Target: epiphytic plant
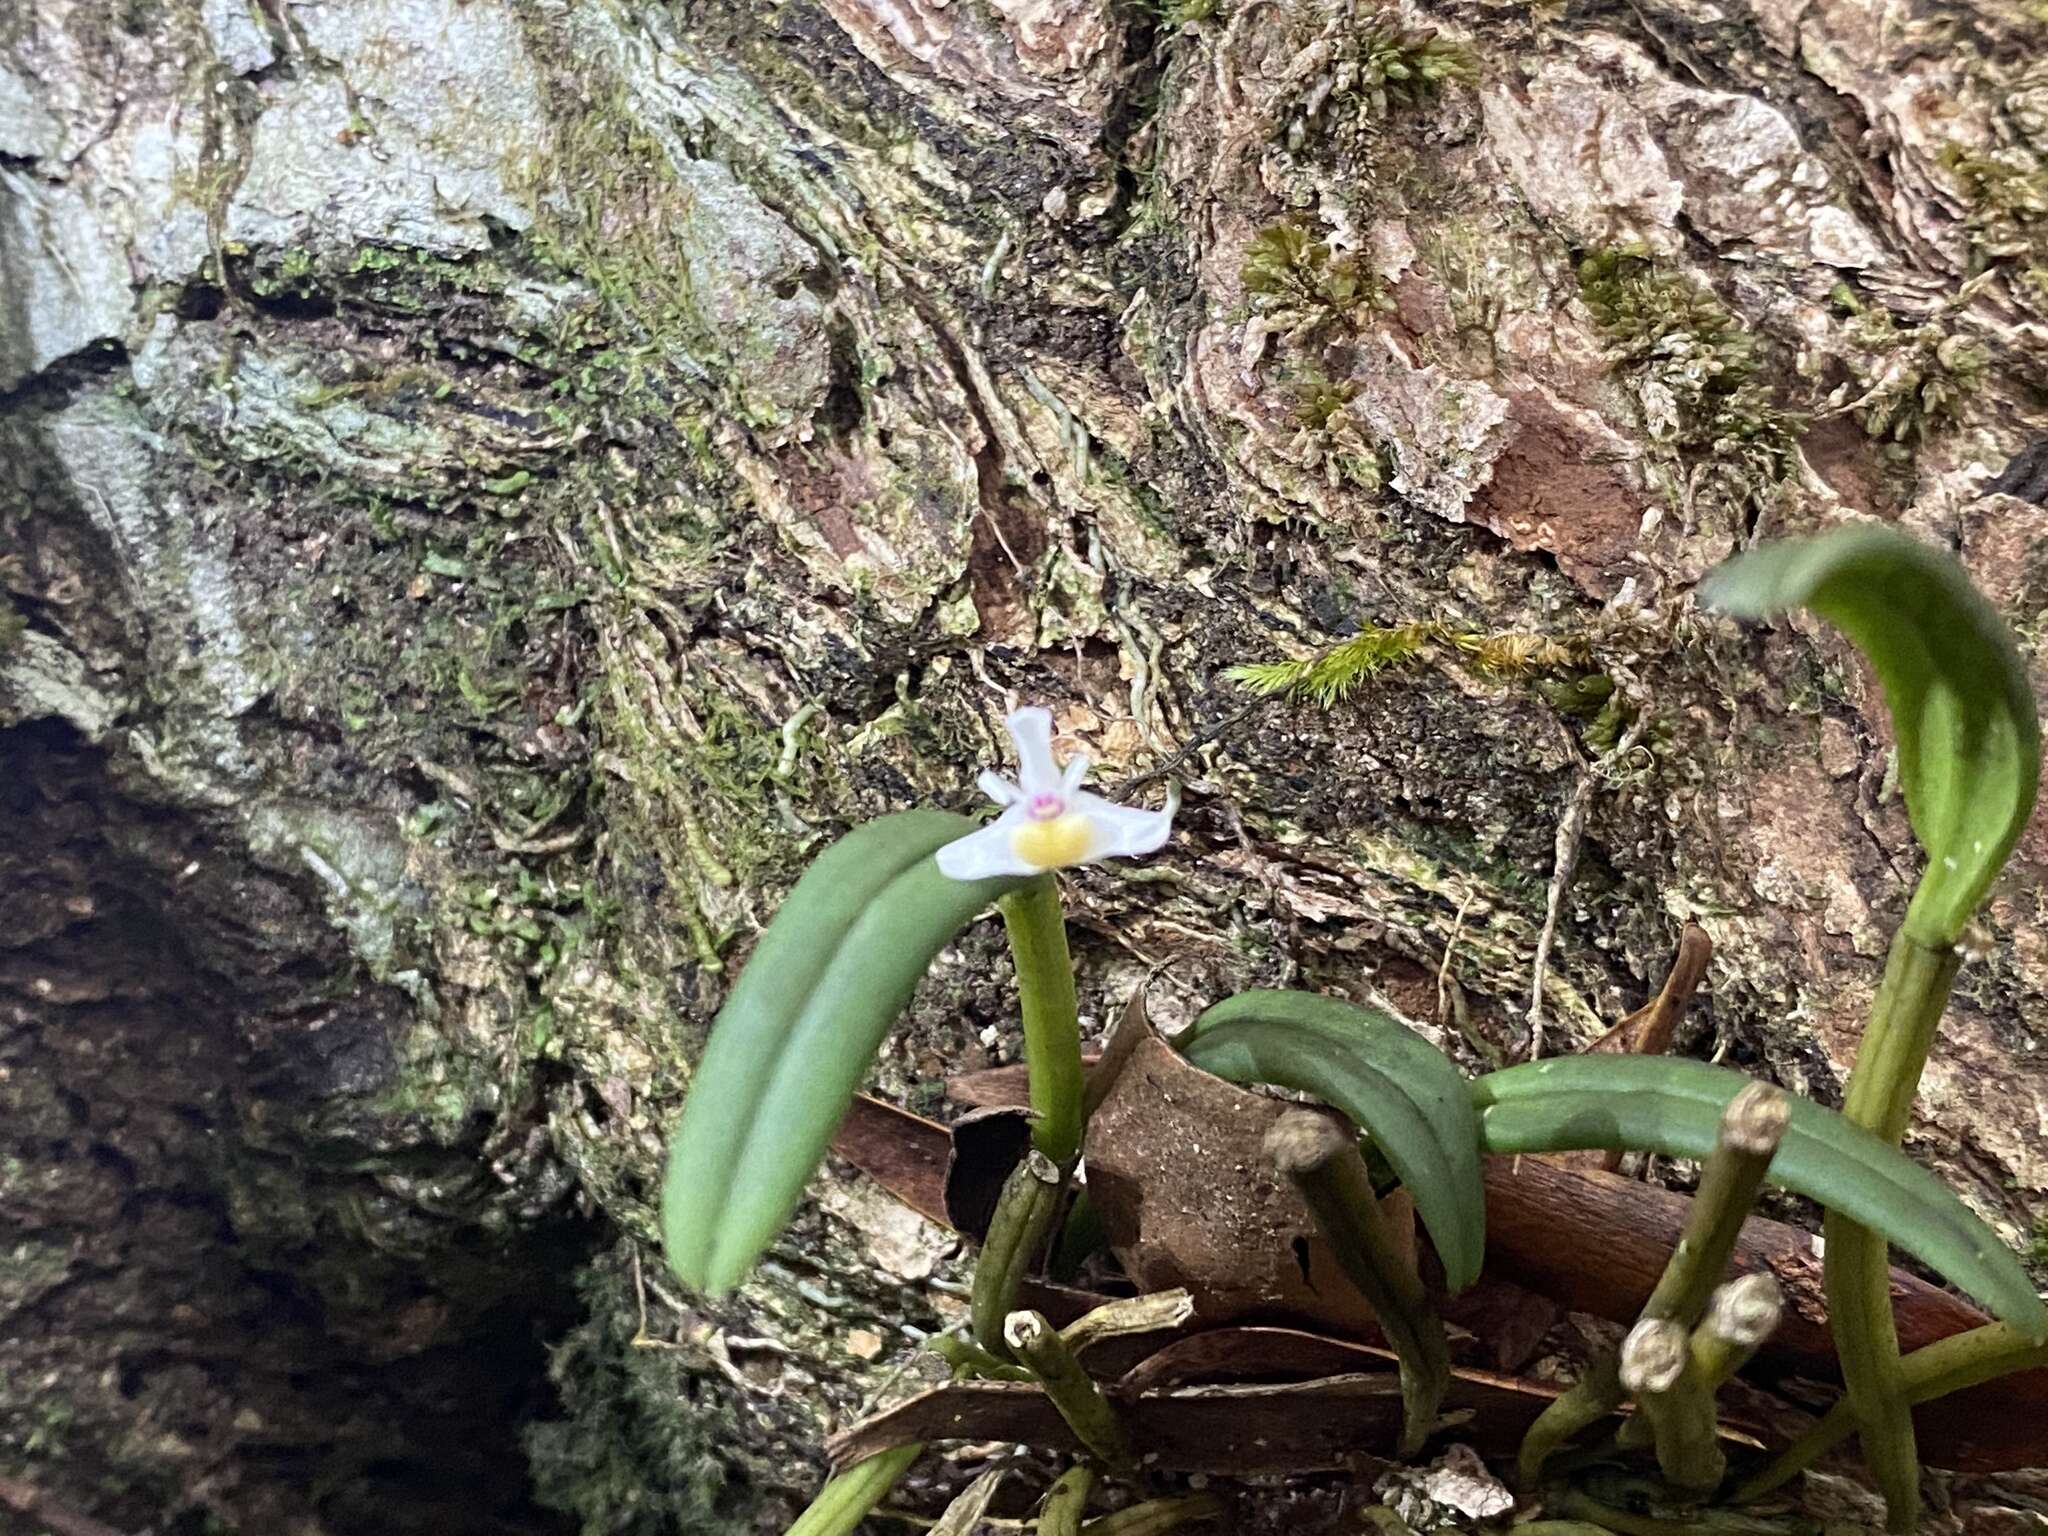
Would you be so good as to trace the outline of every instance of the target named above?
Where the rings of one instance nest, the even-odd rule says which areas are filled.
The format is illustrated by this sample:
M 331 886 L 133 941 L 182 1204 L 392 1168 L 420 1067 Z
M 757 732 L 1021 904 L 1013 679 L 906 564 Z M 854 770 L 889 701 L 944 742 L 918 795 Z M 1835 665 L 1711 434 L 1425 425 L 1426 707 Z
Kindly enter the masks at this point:
M 1005 809 L 990 826 L 934 810 L 896 813 L 861 826 L 819 856 L 768 927 L 722 1011 L 700 1061 L 671 1151 L 662 1209 L 663 1244 L 670 1263 L 684 1283 L 717 1294 L 739 1283 L 792 1212 L 876 1050 L 940 948 L 992 902 L 1001 908 L 1017 969 L 1038 1150 L 1057 1169 L 1072 1165 L 1081 1144 L 1082 1074 L 1073 974 L 1053 869 L 1152 852 L 1166 841 L 1173 813 L 1123 808 L 1079 789 L 1086 759 L 1059 768 L 1052 756 L 1050 715 L 1036 708 L 1016 711 L 1008 721 L 1021 765 L 1017 784 L 985 771 L 980 787 Z
M 1892 1146 L 1900 1142 L 1961 955 L 1957 944 L 2026 825 L 2034 804 L 2040 768 L 2039 727 L 2026 673 L 2009 632 L 1953 560 L 1892 529 L 1865 526 L 1749 552 L 1716 572 L 1702 594 L 1709 603 L 1741 617 L 1764 618 L 1805 606 L 1838 627 L 1872 663 L 1891 713 L 1907 812 L 1928 863 L 1897 932 L 1845 1096 L 1845 1117 Z M 1885 1243 L 1875 1226 L 1835 1209 L 1826 1221 L 1826 1281 L 1837 1346 L 1865 1454 L 1884 1491 L 1891 1527 L 1908 1531 L 1917 1523 L 1919 1462 L 1890 1297 Z M 2045 1329 L 2038 1304 L 2022 1318 L 2007 1317 L 2037 1342 Z
M 1292 1110 L 1275 1121 L 1263 1147 L 1378 1320 L 1399 1362 L 1404 1456 L 1431 1436 L 1452 1374 L 1435 1300 L 1381 1208 L 1367 1154 L 1407 1191 L 1453 1293 L 1477 1279 L 1487 1250 L 1482 1157 L 1617 1148 L 1700 1160 L 1703 1174 L 1680 1240 L 1625 1343 L 1533 1420 L 1518 1455 L 1524 1489 L 1539 1494 L 1568 1443 L 1633 1399 L 1613 1448 L 1654 1450 L 1666 1487 L 1699 1501 L 1720 1493 L 1727 1467 L 1716 1433 L 1715 1391 L 1775 1329 L 1782 1302 L 1768 1275 L 1723 1284 L 1758 1188 L 1767 1181 L 1817 1200 L 1827 1213 L 1826 1287 L 1847 1393 L 1843 1404 L 1735 1496 L 1768 1491 L 1855 1428 L 1900 1529 L 1913 1523 L 1918 1476 L 1909 1405 L 2047 1359 L 2048 1315 L 2016 1258 L 1955 1194 L 1897 1149 L 1958 961 L 1956 944 L 2017 839 L 2033 803 L 2040 755 L 2033 706 L 2011 639 L 1953 562 L 1890 530 L 1860 528 L 1744 554 L 1717 573 L 1702 594 L 1717 607 L 1755 618 L 1806 605 L 1838 625 L 1871 658 L 1891 708 L 1908 813 L 1929 860 L 1892 949 L 1841 1115 L 1716 1065 L 1648 1056 L 1563 1057 L 1507 1068 L 1468 1082 L 1447 1057 L 1390 1014 L 1307 992 L 1250 991 L 1210 1007 L 1175 1043 L 1187 1062 L 1219 1078 L 1313 1094 L 1349 1119 Z M 990 904 L 1003 914 L 1016 967 L 1031 1114 L 1030 1146 L 1002 1186 L 974 1277 L 970 1338 L 934 1342 L 956 1377 L 1035 1383 L 1101 1468 L 1126 1471 L 1144 1457 L 1115 1398 L 1091 1378 L 1082 1354 L 1102 1331 L 1141 1332 L 1188 1321 L 1185 1292 L 1110 1304 L 1061 1329 L 1017 1300 L 1057 1224 L 1098 1089 L 1083 1072 L 1074 979 L 1055 871 L 1161 848 L 1175 812 L 1126 809 L 1080 791 L 1085 761 L 1055 762 L 1049 714 L 1026 708 L 1010 716 L 1020 778 L 980 777 L 1002 813 L 987 826 L 935 810 L 895 813 L 856 829 L 818 858 L 772 920 L 724 1007 L 691 1086 L 663 1194 L 663 1237 L 670 1263 L 689 1286 L 716 1293 L 738 1284 L 790 1214 L 883 1036 L 940 948 Z M 1887 1244 L 1898 1245 L 1983 1302 L 1999 1321 L 1900 1358 L 1890 1309 Z M 915 1458 L 917 1446 L 898 1445 L 848 1466 L 796 1525 L 802 1536 L 849 1532 Z M 1041 1530 L 1108 1530 L 1081 1522 L 1093 1474 L 1077 1469 L 1047 1494 Z M 1219 1505 L 1210 1496 L 1140 1505 L 1147 1531 L 1211 1516 Z M 995 1484 L 979 1480 L 940 1526 L 977 1520 Z M 1556 1489 L 1560 1513 L 1599 1516 L 1584 1489 Z M 1065 1248 L 1089 1224 L 1070 1215 Z

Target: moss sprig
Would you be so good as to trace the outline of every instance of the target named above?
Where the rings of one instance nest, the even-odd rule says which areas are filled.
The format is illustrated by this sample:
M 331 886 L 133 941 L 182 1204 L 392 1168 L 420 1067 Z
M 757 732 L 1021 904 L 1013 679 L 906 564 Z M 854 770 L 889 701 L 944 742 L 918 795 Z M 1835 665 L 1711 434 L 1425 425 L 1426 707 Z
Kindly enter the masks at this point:
M 1291 698 L 1329 708 L 1393 667 L 1412 661 L 1435 646 L 1445 647 L 1472 670 L 1492 678 L 1514 678 L 1577 666 L 1587 655 L 1583 642 L 1520 631 L 1485 632 L 1428 620 L 1388 626 L 1370 625 L 1349 639 L 1314 656 L 1234 666 L 1223 675 L 1260 696 Z

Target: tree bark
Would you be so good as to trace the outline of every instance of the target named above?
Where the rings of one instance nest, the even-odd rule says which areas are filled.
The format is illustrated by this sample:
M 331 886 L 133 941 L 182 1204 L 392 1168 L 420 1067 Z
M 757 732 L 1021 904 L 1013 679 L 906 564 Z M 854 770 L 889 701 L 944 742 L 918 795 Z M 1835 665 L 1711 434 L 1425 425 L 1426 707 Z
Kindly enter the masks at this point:
M 960 1304 L 949 1241 L 854 1180 L 829 1177 L 747 1290 L 716 1305 L 671 1290 L 651 1242 L 661 1146 L 728 978 L 808 857 L 854 821 L 911 803 L 970 808 L 1008 705 L 1040 700 L 1106 783 L 1185 784 L 1177 839 L 1156 861 L 1071 881 L 1085 1020 L 1098 1030 L 1147 971 L 1164 1023 L 1249 983 L 1381 994 L 1473 1066 L 1586 1040 L 1653 990 L 1685 919 L 1710 930 L 1717 962 L 1679 1043 L 1835 1101 L 1915 861 L 1874 684 L 1845 645 L 1805 622 L 1743 636 L 1691 607 L 1696 579 L 1738 546 L 1867 514 L 1955 547 L 2039 661 L 2048 609 L 2048 20 L 2030 0 L 1372 6 L 1335 0 L 696 0 L 55 0 L 0 19 L 0 508 L 0 1472 L 125 1529 L 168 1518 L 252 1531 L 776 1531 L 818 1483 L 823 1443 Z M 1987 912 L 1908 1139 L 2018 1245 L 2039 1244 L 2048 1186 L 2038 1021 L 2048 1003 L 2048 835 L 2038 818 Z M 929 1108 L 945 1071 L 1014 1058 L 1014 1009 L 999 935 L 984 923 L 943 959 L 880 1064 L 883 1091 Z M 1402 655 L 1337 702 L 1258 701 L 1227 670 L 1317 654 L 1374 625 Z

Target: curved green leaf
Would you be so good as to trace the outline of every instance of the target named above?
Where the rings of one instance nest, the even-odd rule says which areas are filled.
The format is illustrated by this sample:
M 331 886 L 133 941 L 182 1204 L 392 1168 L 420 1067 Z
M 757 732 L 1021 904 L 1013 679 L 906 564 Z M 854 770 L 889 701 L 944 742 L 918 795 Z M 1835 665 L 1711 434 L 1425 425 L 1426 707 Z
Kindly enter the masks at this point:
M 1893 721 L 1907 810 L 1929 866 L 1908 910 L 1907 931 L 1923 943 L 1947 946 L 1959 936 L 2023 830 L 2035 799 L 2040 767 L 2040 732 L 2027 675 L 2009 630 L 1952 557 L 1887 526 L 1855 524 L 1813 539 L 1773 544 L 1739 555 L 1709 575 L 1698 590 L 1701 602 L 1743 618 L 1765 618 L 1803 605 L 1835 625 L 1868 657 L 1879 677 Z
M 940 847 L 977 829 L 969 818 L 936 811 L 911 811 L 865 823 L 820 855 L 791 891 L 756 945 L 716 1022 L 695 1072 L 671 1149 L 662 1200 L 662 1236 L 668 1261 L 681 1281 L 704 1292 L 721 1293 L 742 1279 L 794 1209 L 881 1042 L 939 949 L 978 913 L 1022 880 L 954 881 L 940 873 L 931 855 Z
M 1793 1098 L 1790 1125 L 1767 1174 L 1770 1182 L 1807 1196 L 1875 1231 L 1928 1264 L 2032 1339 L 2048 1338 L 2048 1315 L 2015 1254 L 1938 1179 L 1877 1136 L 1809 1100 Z M 1606 1055 L 1536 1061 L 1489 1074 L 1471 1083 L 1484 1150 L 1493 1154 L 1538 1154 L 1587 1149 L 1620 1149 L 1702 1159 L 1713 1149 L 1723 1108 L 1750 1079 L 1733 1070 L 1681 1059 Z
M 1484 1195 L 1479 1166 L 1477 1117 L 1465 1081 L 1451 1060 L 1411 1029 L 1379 1011 L 1307 992 L 1260 990 L 1237 995 L 1207 1010 L 1174 1044 L 1190 1062 L 1232 1082 L 1271 1084 L 1314 1094 L 1345 1113 L 1366 1132 L 1406 1186 L 1442 1261 L 1450 1290 L 1459 1292 L 1478 1277 L 1484 1255 Z

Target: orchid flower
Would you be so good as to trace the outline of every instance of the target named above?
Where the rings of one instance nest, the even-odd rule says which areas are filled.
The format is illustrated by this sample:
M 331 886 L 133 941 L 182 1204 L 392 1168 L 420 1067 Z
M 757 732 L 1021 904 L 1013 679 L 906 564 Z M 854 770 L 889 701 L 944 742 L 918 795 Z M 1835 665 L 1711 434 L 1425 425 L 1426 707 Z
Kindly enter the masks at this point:
M 1074 756 L 1062 769 L 1052 754 L 1052 718 L 1045 708 L 1025 707 L 1010 714 L 1006 721 L 1020 761 L 1015 783 L 990 770 L 976 780 L 983 792 L 1004 809 L 994 822 L 939 849 L 935 857 L 943 875 L 964 881 L 1006 876 L 1026 876 L 1115 857 L 1138 857 L 1158 850 L 1169 836 L 1175 806 L 1155 812 L 1120 806 L 1078 788 L 1090 765 L 1086 756 Z

